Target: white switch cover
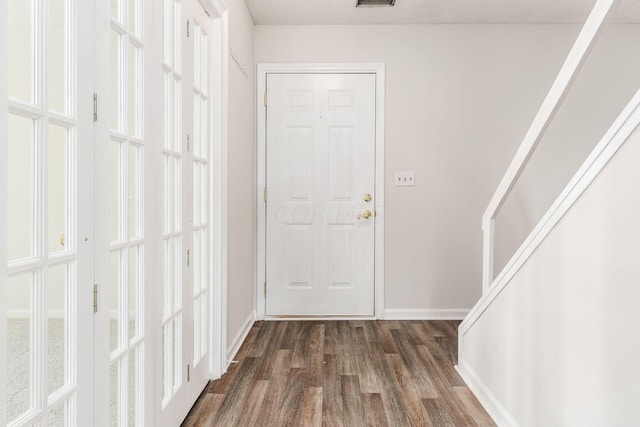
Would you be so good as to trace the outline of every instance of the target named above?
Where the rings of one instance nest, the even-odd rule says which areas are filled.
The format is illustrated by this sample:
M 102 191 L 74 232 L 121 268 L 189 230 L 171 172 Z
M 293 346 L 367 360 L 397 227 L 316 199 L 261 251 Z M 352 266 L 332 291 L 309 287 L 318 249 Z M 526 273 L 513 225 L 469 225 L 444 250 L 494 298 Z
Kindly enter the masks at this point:
M 415 172 L 413 171 L 405 171 L 403 172 L 396 172 L 395 175 L 395 186 L 415 186 Z

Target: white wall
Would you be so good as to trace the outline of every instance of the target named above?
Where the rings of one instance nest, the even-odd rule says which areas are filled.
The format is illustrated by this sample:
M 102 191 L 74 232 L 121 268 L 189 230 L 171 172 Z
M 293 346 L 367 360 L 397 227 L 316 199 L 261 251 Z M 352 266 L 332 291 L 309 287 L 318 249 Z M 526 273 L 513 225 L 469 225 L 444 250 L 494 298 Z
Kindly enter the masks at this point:
M 460 364 L 474 375 L 518 426 L 640 426 L 638 399 L 640 395 L 640 331 L 637 314 L 640 298 L 640 249 L 640 193 L 637 186 L 640 181 L 640 128 L 634 133 L 582 196 L 536 250 L 526 263 L 462 339 Z
M 521 141 L 579 31 L 579 26 L 543 25 L 536 26 L 482 25 L 381 25 L 377 26 L 255 26 L 255 62 L 386 62 L 386 210 L 385 263 L 386 308 L 400 310 L 469 309 L 481 294 L 481 216 L 518 145 Z M 394 171 L 416 170 L 416 186 L 412 188 L 393 187 Z
M 229 105 L 228 150 L 228 250 L 227 342 L 230 346 L 248 317 L 255 309 L 255 215 L 256 211 L 255 200 L 255 70 L 253 59 L 254 45 L 254 25 L 243 0 L 225 0 L 229 10 L 229 46 L 245 67 L 249 75 L 245 76 L 233 59 L 229 58 Z

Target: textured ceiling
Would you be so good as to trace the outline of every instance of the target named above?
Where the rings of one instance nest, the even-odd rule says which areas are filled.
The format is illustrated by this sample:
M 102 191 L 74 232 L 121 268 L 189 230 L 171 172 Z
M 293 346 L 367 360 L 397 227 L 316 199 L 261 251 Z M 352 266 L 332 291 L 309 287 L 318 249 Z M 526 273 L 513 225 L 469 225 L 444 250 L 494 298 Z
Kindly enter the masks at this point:
M 310 25 L 351 24 L 479 24 L 500 23 L 504 24 L 551 23 L 583 23 L 596 0 L 396 0 L 395 7 L 355 7 L 356 0 L 245 0 L 255 23 L 259 25 Z M 640 0 L 622 0 L 615 13 L 614 22 L 623 23 L 640 23 Z

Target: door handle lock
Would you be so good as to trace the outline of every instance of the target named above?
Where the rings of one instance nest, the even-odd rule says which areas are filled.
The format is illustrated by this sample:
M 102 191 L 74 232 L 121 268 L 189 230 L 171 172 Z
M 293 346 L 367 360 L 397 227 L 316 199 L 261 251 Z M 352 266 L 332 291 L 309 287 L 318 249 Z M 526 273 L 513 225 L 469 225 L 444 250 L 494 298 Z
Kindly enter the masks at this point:
M 372 198 L 371 194 L 368 194 L 368 193 L 363 196 L 363 200 L 368 203 L 369 202 L 373 199 Z
M 369 210 L 365 210 L 364 212 L 358 215 L 357 219 L 362 219 L 360 218 L 368 219 L 370 218 L 372 214 L 371 213 Z

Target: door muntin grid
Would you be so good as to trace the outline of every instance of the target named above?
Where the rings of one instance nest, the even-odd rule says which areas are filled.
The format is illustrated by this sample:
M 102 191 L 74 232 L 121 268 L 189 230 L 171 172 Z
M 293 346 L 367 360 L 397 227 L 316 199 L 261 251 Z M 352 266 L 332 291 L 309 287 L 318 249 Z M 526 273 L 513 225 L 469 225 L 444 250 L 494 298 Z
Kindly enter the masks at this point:
M 164 190 L 163 227 L 162 242 L 163 240 L 164 265 L 162 327 L 162 397 L 163 408 L 169 403 L 183 384 L 182 372 L 183 312 L 182 297 L 183 247 L 182 204 L 183 166 L 182 133 L 182 2 L 173 0 L 165 0 L 163 6 L 164 28 L 163 58 L 164 92 L 163 184 Z
M 193 72 L 193 172 L 193 325 L 193 365 L 196 366 L 208 352 L 208 307 L 210 236 L 208 203 L 210 190 L 209 179 L 210 174 L 208 157 L 210 150 L 209 127 L 211 122 L 210 115 L 211 107 L 208 92 L 210 85 L 209 79 L 211 74 L 209 67 L 209 37 L 205 29 L 198 21 L 194 19 L 193 38 L 194 63 Z
M 110 278 L 109 282 L 110 382 L 110 426 L 131 426 L 142 425 L 144 418 L 143 364 L 145 347 L 144 320 L 145 249 L 144 210 L 144 162 L 146 147 L 144 133 L 143 107 L 144 103 L 143 60 L 145 52 L 144 35 L 141 18 L 144 4 L 141 0 L 111 0 L 109 81 L 110 87 L 109 115 L 110 121 L 109 163 L 110 209 Z
M 10 426 L 39 424 L 72 425 L 76 419 L 78 331 L 77 287 L 78 277 L 78 199 L 78 148 L 76 143 L 78 130 L 76 72 L 77 68 L 76 3 L 72 0 L 8 0 L 8 82 L 9 105 L 7 149 L 8 178 L 7 267 L 7 310 L 6 315 L 7 337 L 7 378 L 3 379 L 7 385 L 6 420 Z

